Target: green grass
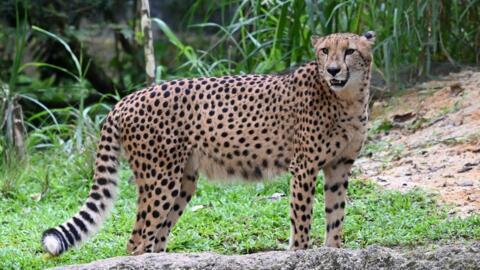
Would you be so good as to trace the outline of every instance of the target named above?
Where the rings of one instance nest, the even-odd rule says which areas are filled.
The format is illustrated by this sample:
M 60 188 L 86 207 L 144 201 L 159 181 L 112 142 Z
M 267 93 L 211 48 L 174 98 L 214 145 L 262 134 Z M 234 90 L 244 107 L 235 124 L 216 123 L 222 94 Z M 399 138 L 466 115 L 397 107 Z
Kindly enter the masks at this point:
M 39 239 L 43 230 L 62 222 L 76 212 L 87 196 L 93 171 L 90 154 L 81 154 L 70 156 L 58 149 L 32 153 L 28 165 L 18 169 L 16 174 L 9 173 L 0 175 L 0 211 L 1 215 L 0 246 L 0 269 L 40 269 L 68 264 L 76 264 L 116 256 L 127 255 L 125 246 L 135 218 L 135 187 L 127 182 L 130 172 L 124 167 L 121 174 L 121 192 L 112 216 L 101 231 L 87 243 L 58 257 L 48 259 L 42 251 Z M 288 174 L 272 182 L 247 184 L 211 183 L 201 180 L 196 194 L 174 231 L 168 246 L 168 252 L 187 252 L 214 251 L 226 254 L 239 254 L 286 248 L 289 234 L 288 197 L 273 201 L 267 198 L 277 192 L 288 194 Z M 465 219 L 448 218 L 448 209 L 438 207 L 433 197 L 421 191 L 414 191 L 404 194 L 384 190 L 370 182 L 353 181 L 349 189 L 349 205 L 345 222 L 345 240 L 347 248 L 357 248 L 375 244 L 387 246 L 414 246 L 433 242 L 480 239 L 480 214 Z M 322 177 L 319 177 L 312 235 L 314 246 L 321 246 L 324 238 L 324 225 Z M 9 174 L 16 179 L 7 179 Z M 43 191 L 43 196 L 37 200 Z

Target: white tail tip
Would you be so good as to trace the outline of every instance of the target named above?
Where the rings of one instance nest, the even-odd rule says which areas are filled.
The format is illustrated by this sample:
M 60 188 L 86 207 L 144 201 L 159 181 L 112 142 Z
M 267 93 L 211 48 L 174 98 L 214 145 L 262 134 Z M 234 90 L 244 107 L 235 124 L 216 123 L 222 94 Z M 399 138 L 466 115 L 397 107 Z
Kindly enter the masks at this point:
M 56 255 L 60 254 L 63 250 L 62 245 L 60 239 L 54 235 L 52 234 L 48 234 L 50 235 L 46 235 L 43 240 L 43 245 L 46 251 L 52 255 Z

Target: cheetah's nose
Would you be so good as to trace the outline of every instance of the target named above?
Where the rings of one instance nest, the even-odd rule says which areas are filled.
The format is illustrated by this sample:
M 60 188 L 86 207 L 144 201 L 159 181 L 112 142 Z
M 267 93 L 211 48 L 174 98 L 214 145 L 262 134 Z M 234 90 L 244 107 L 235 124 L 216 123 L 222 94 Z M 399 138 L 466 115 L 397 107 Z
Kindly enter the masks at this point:
M 328 73 L 329 73 L 333 76 L 335 76 L 339 71 L 340 73 L 340 68 L 327 68 Z

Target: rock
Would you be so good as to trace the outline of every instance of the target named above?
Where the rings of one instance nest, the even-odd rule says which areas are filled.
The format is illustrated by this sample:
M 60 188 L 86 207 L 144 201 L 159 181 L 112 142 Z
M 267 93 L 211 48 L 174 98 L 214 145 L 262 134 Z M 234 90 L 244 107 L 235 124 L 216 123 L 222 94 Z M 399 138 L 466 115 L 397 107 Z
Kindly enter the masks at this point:
M 209 252 L 188 254 L 170 253 L 146 254 L 139 256 L 133 256 L 119 257 L 96 261 L 88 264 L 66 266 L 56 269 L 74 269 L 78 270 L 95 269 L 190 269 L 214 270 L 227 269 L 235 270 L 240 269 L 297 269 L 301 270 L 332 269 L 480 269 L 480 241 L 464 246 L 446 246 L 433 251 L 426 252 L 422 250 L 413 251 L 403 254 L 388 248 L 373 246 L 360 250 L 338 249 L 323 247 L 314 249 L 298 251 L 277 251 L 263 252 L 254 254 L 225 256 Z
M 457 182 L 458 187 L 459 186 L 466 187 L 473 186 L 474 184 L 472 180 L 464 180 Z
M 472 194 L 468 196 L 467 199 L 468 201 L 475 202 L 480 201 L 480 194 Z
M 466 162 L 468 163 L 464 164 L 464 167 L 472 167 L 476 166 L 480 164 L 480 160 L 479 162 Z
M 408 112 L 399 114 L 396 114 L 392 116 L 392 121 L 397 123 L 401 123 L 414 119 L 416 115 L 416 113 L 412 111 Z
M 380 182 L 387 182 L 387 180 L 379 177 L 377 177 L 376 180 Z
M 461 169 L 456 172 L 458 173 L 462 173 L 472 170 L 472 167 L 465 167 L 461 168 Z
M 460 82 L 457 82 L 450 85 L 450 92 L 451 96 L 457 96 L 463 92 L 464 90 L 464 89 L 461 84 Z

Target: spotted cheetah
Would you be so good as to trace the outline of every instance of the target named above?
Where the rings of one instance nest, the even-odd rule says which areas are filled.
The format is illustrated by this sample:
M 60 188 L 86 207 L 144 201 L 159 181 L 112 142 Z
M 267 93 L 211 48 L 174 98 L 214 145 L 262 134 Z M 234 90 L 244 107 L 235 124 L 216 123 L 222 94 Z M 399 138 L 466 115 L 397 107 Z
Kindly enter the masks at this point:
M 45 231 L 41 240 L 45 250 L 55 256 L 84 240 L 98 230 L 112 206 L 117 191 L 119 156 L 122 147 L 134 175 L 138 193 L 138 207 L 136 221 L 126 248 L 130 254 L 165 251 L 168 235 L 193 195 L 200 171 L 209 179 L 232 179 L 261 180 L 288 171 L 292 174 L 290 208 L 291 235 L 289 249 L 308 249 L 317 174 L 323 169 L 325 178 L 326 246 L 341 247 L 341 241 L 349 173 L 365 139 L 372 49 L 375 37 L 373 31 L 362 35 L 339 33 L 321 37 L 311 37 L 317 60 L 302 65 L 287 75 L 247 75 L 173 80 L 132 93 L 117 103 L 107 117 L 102 129 L 96 157 L 94 180 L 88 198 L 77 214 L 63 224 Z

